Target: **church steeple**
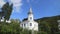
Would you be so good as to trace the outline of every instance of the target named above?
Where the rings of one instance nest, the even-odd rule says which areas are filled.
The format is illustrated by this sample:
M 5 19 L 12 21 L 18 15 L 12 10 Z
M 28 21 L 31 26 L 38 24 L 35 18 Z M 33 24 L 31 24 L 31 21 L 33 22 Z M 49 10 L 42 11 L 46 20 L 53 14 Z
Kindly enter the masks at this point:
M 33 14 L 32 9 L 31 7 L 28 13 L 28 20 L 31 21 L 33 20 Z
M 32 9 L 31 7 L 28 13 L 29 14 L 34 14 L 32 13 Z

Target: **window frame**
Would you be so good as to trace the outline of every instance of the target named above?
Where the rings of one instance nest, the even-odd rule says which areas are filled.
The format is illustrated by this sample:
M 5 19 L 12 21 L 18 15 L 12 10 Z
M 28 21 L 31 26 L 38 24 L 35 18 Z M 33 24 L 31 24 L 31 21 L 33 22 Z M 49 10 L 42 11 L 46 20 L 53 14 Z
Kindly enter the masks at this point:
M 30 23 L 30 26 L 32 26 L 32 23 Z
M 32 20 L 32 17 L 30 17 L 30 20 Z

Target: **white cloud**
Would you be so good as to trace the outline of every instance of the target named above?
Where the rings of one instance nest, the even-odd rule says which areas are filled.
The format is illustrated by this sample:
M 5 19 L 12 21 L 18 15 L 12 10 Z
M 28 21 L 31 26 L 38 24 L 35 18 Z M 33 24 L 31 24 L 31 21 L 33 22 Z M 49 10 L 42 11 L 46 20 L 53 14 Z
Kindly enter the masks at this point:
M 11 0 L 11 3 L 13 3 L 14 7 L 21 6 L 22 4 L 22 0 Z
M 5 0 L 0 0 L 0 9 L 6 2 L 3 1 Z
M 1 7 L 8 1 L 10 4 L 13 3 L 13 12 L 20 12 L 22 4 L 22 0 L 0 0 L 0 7 Z
M 10 0 L 11 3 L 13 3 L 13 12 L 18 12 L 19 13 L 21 9 L 22 4 L 22 0 Z
M 20 6 L 20 8 L 18 7 L 14 7 L 13 12 L 16 13 L 21 13 L 21 9 L 22 10 Z

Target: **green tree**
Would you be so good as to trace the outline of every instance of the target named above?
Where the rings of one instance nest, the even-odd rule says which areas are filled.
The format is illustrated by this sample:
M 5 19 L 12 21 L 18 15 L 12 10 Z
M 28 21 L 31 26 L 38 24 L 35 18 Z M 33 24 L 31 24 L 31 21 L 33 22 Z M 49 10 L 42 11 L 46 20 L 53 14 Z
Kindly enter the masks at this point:
M 5 20 L 9 20 L 11 14 L 13 9 L 13 4 L 9 5 L 8 1 L 7 3 L 3 5 L 2 9 L 2 13 L 3 11 L 4 13 Z

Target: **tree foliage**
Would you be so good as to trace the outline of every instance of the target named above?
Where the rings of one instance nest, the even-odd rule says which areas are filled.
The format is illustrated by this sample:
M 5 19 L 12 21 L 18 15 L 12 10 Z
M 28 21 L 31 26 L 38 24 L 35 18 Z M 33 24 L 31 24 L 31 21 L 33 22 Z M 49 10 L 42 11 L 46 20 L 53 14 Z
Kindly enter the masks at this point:
M 36 21 L 39 23 L 39 31 L 47 32 L 49 34 L 56 34 L 56 32 L 59 32 L 58 25 L 58 24 L 57 20 L 60 20 L 60 15 L 56 16 L 48 17 L 46 17 L 35 20 Z
M 9 5 L 8 1 L 6 4 L 5 3 L 1 9 L 2 9 L 2 12 L 4 12 L 4 16 L 6 20 L 9 20 L 11 14 L 13 9 L 13 4 Z

